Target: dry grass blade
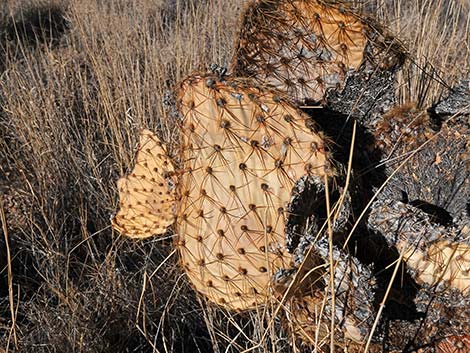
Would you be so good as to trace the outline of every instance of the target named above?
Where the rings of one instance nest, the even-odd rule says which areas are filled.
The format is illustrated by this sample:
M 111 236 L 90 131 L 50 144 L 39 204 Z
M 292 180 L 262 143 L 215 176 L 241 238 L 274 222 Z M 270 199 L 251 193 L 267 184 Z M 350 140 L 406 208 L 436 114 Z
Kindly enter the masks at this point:
M 111 230 L 108 219 L 117 210 L 118 194 L 115 183 L 121 175 L 127 175 L 134 160 L 133 151 L 142 127 L 154 131 L 167 147 L 167 153 L 176 164 L 181 164 L 181 117 L 171 107 L 173 103 L 167 92 L 191 72 L 205 70 L 210 63 L 230 65 L 243 1 L 215 0 L 129 0 L 103 1 L 12 0 L 0 2 L 0 195 L 3 208 L 0 254 L 0 351 L 52 353 L 71 351 L 78 353 L 128 351 L 237 353 L 246 350 L 258 353 L 303 351 L 294 334 L 288 333 L 279 316 L 284 311 L 294 313 L 290 301 L 292 287 L 268 306 L 258 306 L 250 313 L 229 313 L 196 296 L 172 255 L 172 231 L 157 240 L 149 238 L 139 243 L 123 239 Z M 383 72 L 380 64 L 394 67 L 394 46 L 378 45 L 375 51 L 362 51 L 381 31 L 340 1 L 306 0 L 260 0 L 267 7 L 249 10 L 269 15 L 245 27 L 266 29 L 253 34 L 243 33 L 244 38 L 263 38 L 262 47 L 247 43 L 248 69 L 261 64 L 257 59 L 277 58 L 263 63 L 261 80 L 273 83 L 302 99 L 308 96 L 321 101 L 327 88 L 344 87 L 344 72 L 353 72 L 378 52 L 382 53 L 369 71 L 373 77 Z M 470 4 L 468 0 L 369 0 L 352 2 L 353 6 L 374 12 L 409 47 L 408 59 L 398 78 L 397 92 L 402 102 L 414 101 L 427 109 L 458 80 L 470 74 Z M 309 316 L 301 330 L 310 334 L 318 351 L 328 347 L 333 330 L 330 324 L 333 317 L 337 334 L 347 332 L 340 318 L 331 315 L 328 294 L 307 304 L 318 314 Z M 439 295 L 434 297 L 430 318 L 452 318 L 452 322 L 466 323 L 461 301 Z M 318 269 L 323 284 L 332 280 L 328 261 L 303 272 L 309 265 L 301 266 L 295 281 L 306 282 Z M 320 21 L 302 22 L 309 16 L 296 14 L 289 5 L 296 3 L 322 14 Z M 468 342 L 446 326 L 439 345 L 443 347 Z M 451 147 L 464 142 L 463 131 L 441 132 Z M 251 192 L 253 175 L 266 167 L 261 163 L 246 170 L 244 187 Z M 387 166 L 417 155 L 412 150 L 382 162 Z M 454 262 L 444 261 L 442 254 L 452 256 L 440 247 L 430 249 L 450 270 Z M 335 281 L 344 267 L 352 274 L 354 267 L 335 259 Z M 304 66 L 308 55 L 318 55 L 325 61 L 313 67 Z M 324 37 L 307 38 L 299 31 L 311 27 Z M 366 91 L 344 115 L 361 110 Z M 249 158 L 260 158 L 260 150 L 243 144 Z M 287 157 L 295 159 L 296 151 L 279 140 Z M 341 207 L 333 203 L 330 211 L 333 225 Z M 396 320 L 390 324 L 396 332 L 407 332 L 407 328 L 392 325 L 409 321 Z M 284 3 L 283 17 L 269 6 Z M 455 213 L 462 211 L 459 201 L 447 206 Z M 230 167 L 226 160 L 218 158 L 212 165 Z M 348 157 L 360 157 L 363 151 L 357 147 Z M 251 50 L 264 49 L 263 56 L 253 56 Z M 336 306 L 342 301 L 340 290 L 335 292 Z M 420 304 L 431 302 L 427 297 L 416 297 Z M 354 182 L 352 176 L 346 183 L 350 192 Z M 250 214 L 248 195 L 242 200 Z M 361 229 L 359 222 L 351 230 L 357 234 Z M 431 142 L 425 143 L 419 151 L 430 149 Z M 233 138 L 239 132 L 231 130 L 226 138 Z M 289 178 L 282 174 L 281 182 L 290 184 Z M 283 46 L 281 38 L 295 41 Z M 416 338 L 431 346 L 427 337 Z M 429 289 L 423 280 L 421 294 Z M 372 27 L 365 37 L 361 29 Z M 428 325 L 441 328 L 442 321 Z M 327 232 L 327 222 L 319 231 Z M 273 29 L 270 20 L 280 24 Z M 364 222 L 367 211 L 358 218 Z M 265 227 L 269 218 L 260 219 Z M 233 223 L 238 232 L 242 224 Z M 282 239 L 280 225 L 276 235 Z M 358 124 L 357 143 L 361 141 Z M 298 21 L 299 26 L 285 26 Z M 455 315 L 448 315 L 449 306 Z
M 403 253 L 399 255 L 401 256 L 397 259 L 392 276 L 391 275 L 390 281 L 382 301 L 377 312 L 376 316 L 364 349 L 364 353 L 369 353 L 369 348 L 371 344 L 373 336 L 376 330 L 386 304 L 386 302 L 389 297 L 392 286 L 401 265 L 401 261 L 403 257 Z
M 336 325 L 335 320 L 336 316 L 335 283 L 335 263 L 333 257 L 333 235 L 332 224 L 331 220 L 333 216 L 331 212 L 331 208 L 329 196 L 328 182 L 325 181 L 326 190 L 325 191 L 326 199 L 327 221 L 328 240 L 329 248 L 329 264 L 330 278 L 329 289 L 331 292 L 331 302 L 332 310 L 331 308 L 330 337 L 330 351 L 334 353 L 335 347 L 335 333 Z
M 2 229 L 4 234 L 6 247 L 7 264 L 8 280 L 8 290 L 11 320 L 11 327 L 9 331 L 8 339 L 6 345 L 6 352 L 9 352 L 10 339 L 13 338 L 13 343 L 16 350 L 18 347 L 18 339 L 16 331 L 16 322 L 17 310 L 15 310 L 14 296 L 13 289 L 13 276 L 11 264 L 11 256 L 9 244 L 8 231 L 8 227 L 6 219 L 2 200 L 0 198 L 0 220 L 2 224 Z
M 156 243 L 151 240 L 139 245 L 116 239 L 109 230 L 109 218 L 116 208 L 115 182 L 133 160 L 132 148 L 136 143 L 138 130 L 144 126 L 153 129 L 174 149 L 177 133 L 175 119 L 162 102 L 166 91 L 178 80 L 205 63 L 227 62 L 226 53 L 230 50 L 233 33 L 217 31 L 221 24 L 236 23 L 237 4 L 226 2 L 223 6 L 217 1 L 198 2 L 120 1 L 109 3 L 91 0 L 72 2 L 62 13 L 69 22 L 69 30 L 52 45 L 46 40 L 31 46 L 24 41 L 12 52 L 1 52 L 2 70 L 0 77 L 0 191 L 7 201 L 6 211 L 13 262 L 14 283 L 22 287 L 17 336 L 23 350 L 84 352 L 88 349 L 121 351 L 131 346 L 138 350 L 148 346 L 133 323 L 138 307 L 143 272 L 153 273 L 167 255 L 167 241 Z M 166 298 L 176 277 L 175 260 L 169 260 L 148 283 L 141 311 L 151 341 L 161 350 L 162 335 L 170 337 L 169 349 L 180 350 L 197 335 L 198 345 L 208 346 L 199 309 L 188 286 L 180 283 L 179 299 L 169 301 L 166 332 L 156 333 L 152 318 L 159 318 L 162 311 L 160 298 Z M 1 9 L 13 14 L 20 24 L 29 20 L 20 13 L 36 12 L 35 3 L 9 1 L 0 5 Z M 210 39 L 215 45 L 199 46 L 199 36 Z M 70 307 L 56 300 L 59 293 L 73 303 Z M 9 335 L 2 328 L 0 342 L 5 343 Z M 6 271 L 1 275 L 3 296 L 3 275 L 7 289 Z
M 464 0 L 449 2 L 442 0 L 412 1 L 391 0 L 385 2 L 377 1 L 378 16 L 382 20 L 390 23 L 390 28 L 404 40 L 410 53 L 410 60 L 399 74 L 398 94 L 403 104 L 410 101 L 419 102 L 421 107 L 427 107 L 434 103 L 438 97 L 444 93 L 459 80 L 468 76 L 470 72 L 469 60 L 470 54 L 470 19 L 468 15 L 470 8 L 469 0 Z

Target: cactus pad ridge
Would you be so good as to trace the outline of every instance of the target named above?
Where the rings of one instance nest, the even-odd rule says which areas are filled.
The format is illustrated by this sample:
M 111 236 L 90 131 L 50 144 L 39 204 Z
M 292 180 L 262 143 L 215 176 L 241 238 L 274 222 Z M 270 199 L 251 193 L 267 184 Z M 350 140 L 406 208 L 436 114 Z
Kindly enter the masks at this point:
M 129 175 L 118 180 L 117 184 L 119 189 L 120 209 L 112 221 L 113 227 L 123 234 L 132 238 L 146 238 L 158 234 L 163 234 L 170 225 L 175 222 L 176 182 L 173 165 L 168 155 L 166 149 L 155 134 L 148 130 L 142 130 L 140 134 L 140 140 L 134 169 Z
M 231 309 L 244 310 L 266 302 L 271 296 L 273 274 L 281 268 L 292 267 L 292 255 L 286 251 L 284 231 L 291 191 L 296 181 L 304 175 L 310 174 L 320 176 L 331 175 L 325 139 L 306 125 L 310 124 L 310 119 L 277 94 L 257 87 L 251 81 L 227 77 L 222 82 L 213 76 L 195 75 L 182 82 L 177 90 L 177 100 L 182 116 L 182 152 L 185 174 L 181 181 L 181 193 L 178 246 L 182 263 L 190 280 L 199 292 L 204 294 L 208 299 Z
M 252 77 L 262 84 L 269 84 L 288 94 L 295 100 L 300 103 L 323 100 L 328 89 L 335 89 L 344 87 L 348 72 L 358 70 L 365 59 L 377 66 L 376 59 L 381 60 L 381 64 L 387 68 L 397 65 L 394 55 L 396 45 L 384 43 L 393 41 L 382 34 L 382 30 L 372 25 L 372 21 L 360 16 L 347 8 L 345 4 L 339 1 L 335 4 L 319 0 L 261 0 L 252 2 L 247 8 L 242 18 L 242 24 L 235 54 L 232 63 L 232 69 L 235 74 L 241 76 Z M 371 48 L 365 49 L 371 43 Z M 383 55 L 389 51 L 394 52 Z

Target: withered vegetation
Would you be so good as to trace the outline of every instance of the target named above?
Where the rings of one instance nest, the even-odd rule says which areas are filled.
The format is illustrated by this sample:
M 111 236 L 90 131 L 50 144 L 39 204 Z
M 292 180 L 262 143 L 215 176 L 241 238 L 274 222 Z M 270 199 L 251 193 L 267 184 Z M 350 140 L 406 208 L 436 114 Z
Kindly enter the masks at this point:
M 81 0 L 67 2 L 47 0 L 11 1 L 0 3 L 0 352 L 116 352 L 237 352 L 249 349 L 259 352 L 276 351 L 296 351 L 296 346 L 280 320 L 265 312 L 231 313 L 204 302 L 191 288 L 177 262 L 169 231 L 165 237 L 137 242 L 122 237 L 112 230 L 110 220 L 116 211 L 118 200 L 117 179 L 129 172 L 141 127 L 155 131 L 168 146 L 170 155 L 177 157 L 179 150 L 174 111 L 167 108 L 172 96 L 167 93 L 179 81 L 195 70 L 204 70 L 212 63 L 230 65 L 244 1 L 212 0 L 119 0 L 115 1 Z M 397 89 L 400 103 L 417 102 L 417 110 L 431 106 L 459 80 L 470 74 L 470 0 L 444 1 L 367 0 L 354 2 L 353 6 L 370 12 L 404 43 L 409 58 L 400 74 Z M 453 314 L 442 309 L 438 301 L 432 309 L 435 317 Z M 450 296 L 441 300 L 457 302 L 459 298 Z M 430 298 L 421 298 L 424 307 Z

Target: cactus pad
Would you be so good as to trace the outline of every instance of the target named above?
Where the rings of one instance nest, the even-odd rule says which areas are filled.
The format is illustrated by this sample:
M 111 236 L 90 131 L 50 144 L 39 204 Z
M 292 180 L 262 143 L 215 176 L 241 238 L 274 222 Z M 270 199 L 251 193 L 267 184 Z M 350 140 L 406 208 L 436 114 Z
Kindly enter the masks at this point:
M 162 234 L 175 220 L 175 206 L 176 196 L 174 170 L 172 163 L 167 154 L 165 147 L 151 131 L 143 130 L 140 135 L 140 144 L 134 169 L 128 176 L 118 180 L 118 185 L 120 200 L 120 210 L 112 220 L 113 227 L 121 233 L 133 238 L 146 238 L 158 234 Z
M 178 107 L 183 117 L 181 124 L 181 147 L 182 169 L 179 180 L 175 181 L 174 170 L 164 147 L 150 131 L 141 133 L 141 146 L 137 154 L 136 166 L 129 176 L 118 181 L 122 207 L 113 221 L 113 226 L 125 235 L 141 238 L 162 233 L 173 221 L 177 212 L 177 238 L 175 243 L 179 250 L 182 264 L 195 288 L 210 300 L 231 309 L 243 310 L 265 303 L 271 298 L 272 277 L 278 270 L 294 266 L 292 256 L 286 249 L 284 232 L 291 192 L 297 180 L 306 175 L 322 178 L 335 175 L 330 165 L 325 138 L 316 131 L 309 117 L 297 110 L 277 93 L 260 88 L 248 80 L 231 78 L 221 81 L 217 77 L 195 75 L 182 82 L 177 90 Z
M 177 91 L 179 109 L 183 115 L 182 128 L 182 155 L 184 159 L 184 175 L 180 183 L 181 195 L 178 245 L 180 252 L 181 260 L 189 278 L 198 291 L 206 295 L 212 301 L 233 309 L 243 310 L 264 303 L 271 295 L 271 278 L 278 269 L 292 267 L 292 256 L 286 251 L 284 231 L 291 191 L 296 181 L 306 174 L 323 176 L 331 174 L 324 138 L 314 130 L 308 117 L 294 108 L 278 94 L 257 87 L 250 81 L 232 78 L 221 81 L 214 76 L 200 76 L 196 75 L 183 81 Z
M 395 46 L 385 42 L 392 42 L 376 26 L 372 26 L 372 21 L 356 14 L 339 1 L 335 3 L 318 0 L 262 0 L 252 2 L 245 12 L 235 55 L 232 64 L 233 70 L 237 75 L 253 77 L 260 83 L 272 85 L 288 94 L 298 102 L 322 101 L 328 89 L 343 88 L 348 72 L 358 70 L 365 58 L 385 68 L 394 67 L 401 59 L 395 56 Z M 366 49 L 370 43 L 371 48 Z
M 432 223 L 428 215 L 415 207 L 396 201 L 378 201 L 374 203 L 369 221 L 371 228 L 380 232 L 385 236 L 388 243 L 403 253 L 403 258 L 406 262 L 416 281 L 420 283 L 425 283 L 431 286 L 440 286 L 454 288 L 465 294 L 470 292 L 470 245 L 466 239 L 460 239 L 459 233 L 452 228 L 442 226 Z
M 404 258 L 408 266 L 412 268 L 417 274 L 417 279 L 422 282 L 432 285 L 436 285 L 442 282 L 447 283 L 451 286 L 458 289 L 464 293 L 470 293 L 470 244 L 446 241 L 438 241 L 427 246 L 426 249 L 419 251 L 405 242 L 400 242 L 396 245 L 398 249 L 404 251 Z

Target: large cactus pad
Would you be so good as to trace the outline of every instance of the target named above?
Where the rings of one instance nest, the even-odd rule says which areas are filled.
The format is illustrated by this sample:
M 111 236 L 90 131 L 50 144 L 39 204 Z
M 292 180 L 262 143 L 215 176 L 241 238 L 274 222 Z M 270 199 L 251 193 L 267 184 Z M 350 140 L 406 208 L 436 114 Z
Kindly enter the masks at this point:
M 202 76 L 196 75 L 182 82 L 177 92 L 179 108 L 183 116 L 182 128 L 183 138 L 184 176 L 180 182 L 181 196 L 178 245 L 180 250 L 181 260 L 189 278 L 199 292 L 203 293 L 211 300 L 233 309 L 247 309 L 265 302 L 270 296 L 271 278 L 278 269 L 291 267 L 292 258 L 285 248 L 284 228 L 288 215 L 286 210 L 295 181 L 308 174 L 322 177 L 331 174 L 324 140 L 320 134 L 311 130 L 309 118 L 291 105 L 277 94 L 257 87 L 253 82 L 232 78 L 221 81 L 214 76 Z
M 236 51 L 233 60 L 232 68 L 237 75 L 253 77 L 260 83 L 272 85 L 288 94 L 298 102 L 321 101 L 325 96 L 327 90 L 344 87 L 348 72 L 358 70 L 362 63 L 366 60 L 375 67 L 387 69 L 400 64 L 403 56 L 398 44 L 384 34 L 382 30 L 370 20 L 351 11 L 340 1 L 302 0 L 261 0 L 250 3 L 245 12 Z

